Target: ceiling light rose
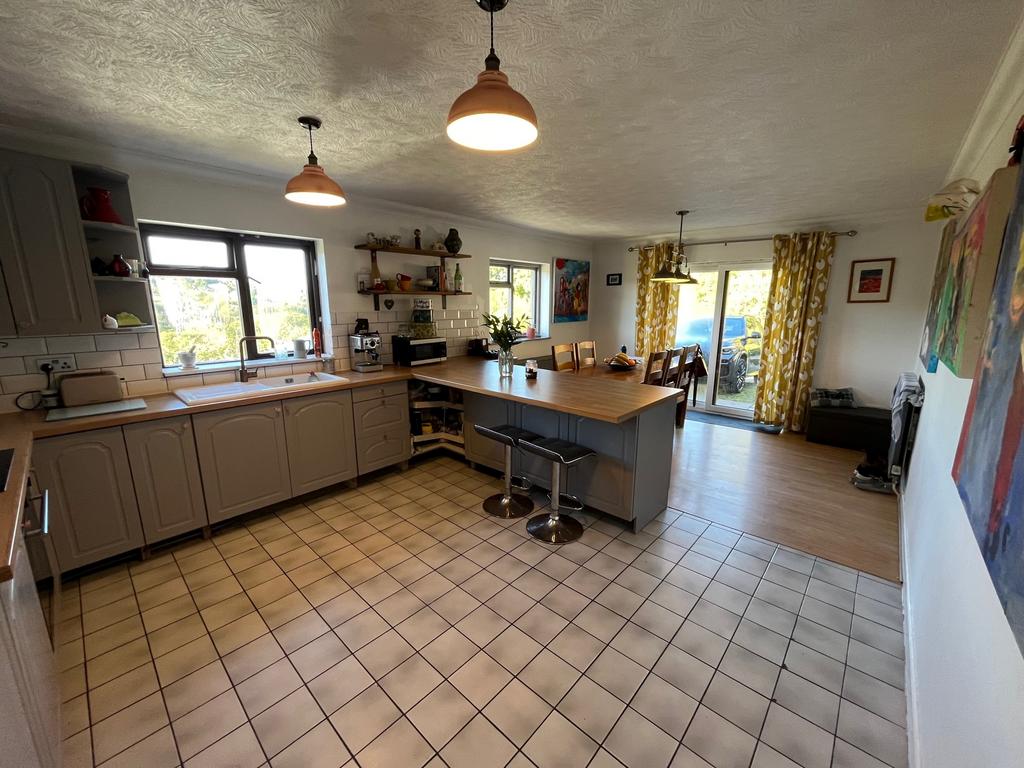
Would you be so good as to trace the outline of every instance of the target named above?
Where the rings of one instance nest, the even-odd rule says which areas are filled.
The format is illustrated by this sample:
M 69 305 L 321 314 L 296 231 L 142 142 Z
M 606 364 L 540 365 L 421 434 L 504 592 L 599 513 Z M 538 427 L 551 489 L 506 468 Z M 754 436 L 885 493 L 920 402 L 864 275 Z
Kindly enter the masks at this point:
M 309 132 L 310 150 L 307 163 L 299 174 L 288 181 L 285 192 L 286 199 L 300 204 L 325 207 L 329 207 L 345 205 L 347 201 L 341 186 L 331 179 L 319 164 L 313 149 L 312 131 L 321 128 L 322 122 L 319 118 L 308 116 L 298 117 L 298 122 Z
M 457 98 L 448 113 L 447 134 L 451 140 L 460 145 L 485 151 L 508 151 L 531 145 L 538 136 L 536 113 L 528 100 L 510 86 L 507 75 L 500 71 L 500 61 L 494 50 L 493 14 L 506 6 L 508 0 L 477 0 L 478 5 L 490 14 L 491 34 L 491 49 L 485 60 L 485 70 L 478 75 L 476 84 Z

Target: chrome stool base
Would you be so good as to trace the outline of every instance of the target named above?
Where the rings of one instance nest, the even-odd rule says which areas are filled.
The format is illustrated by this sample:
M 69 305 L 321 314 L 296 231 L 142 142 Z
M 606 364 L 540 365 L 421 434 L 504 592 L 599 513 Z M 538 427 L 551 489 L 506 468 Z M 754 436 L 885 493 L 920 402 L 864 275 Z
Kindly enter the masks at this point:
M 567 543 L 579 539 L 583 533 L 583 526 L 578 520 L 565 515 L 551 516 L 548 512 L 531 518 L 527 524 L 527 531 L 534 537 L 545 542 L 555 544 Z
M 523 517 L 531 513 L 534 509 L 534 503 L 529 497 L 521 494 L 513 493 L 507 495 L 500 493 L 486 498 L 483 503 L 484 510 L 490 515 L 501 518 L 510 519 Z

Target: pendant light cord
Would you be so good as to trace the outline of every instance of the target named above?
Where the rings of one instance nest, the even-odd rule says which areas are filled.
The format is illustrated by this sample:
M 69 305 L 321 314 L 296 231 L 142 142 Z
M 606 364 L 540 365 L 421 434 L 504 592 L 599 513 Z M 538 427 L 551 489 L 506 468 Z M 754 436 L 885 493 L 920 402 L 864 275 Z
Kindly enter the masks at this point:
M 491 5 L 489 14 L 490 26 L 490 53 L 493 54 L 495 53 L 494 48 L 494 10 L 493 5 Z
M 492 3 L 489 8 L 490 32 L 490 51 L 488 55 L 485 59 L 485 70 L 490 71 L 496 71 L 500 69 L 500 60 L 495 52 L 494 45 L 494 7 Z
M 317 164 L 317 158 L 314 152 L 312 135 L 313 131 L 313 125 L 307 125 L 306 127 L 309 133 L 310 151 L 308 158 L 309 164 L 313 165 Z

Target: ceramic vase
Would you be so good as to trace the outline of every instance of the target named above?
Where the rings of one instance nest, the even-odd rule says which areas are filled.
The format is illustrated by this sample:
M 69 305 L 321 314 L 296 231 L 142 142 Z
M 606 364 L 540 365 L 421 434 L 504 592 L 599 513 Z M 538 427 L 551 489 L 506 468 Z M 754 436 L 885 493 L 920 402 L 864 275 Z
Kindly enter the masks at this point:
M 80 199 L 80 209 L 83 219 L 94 221 L 124 225 L 123 221 L 113 206 L 110 190 L 98 187 L 87 187 L 87 194 Z

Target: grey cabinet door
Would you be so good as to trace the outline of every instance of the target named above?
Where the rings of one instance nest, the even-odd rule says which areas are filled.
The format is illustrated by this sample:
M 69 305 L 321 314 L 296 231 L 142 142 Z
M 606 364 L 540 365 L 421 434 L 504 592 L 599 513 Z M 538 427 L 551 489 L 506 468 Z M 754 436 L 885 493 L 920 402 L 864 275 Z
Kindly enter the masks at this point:
M 285 427 L 293 495 L 299 495 L 350 479 L 357 475 L 355 440 L 351 392 L 345 391 L 284 400 Z
M 100 330 L 99 316 L 70 166 L 66 162 L 0 150 L 0 259 L 18 335 L 43 335 L 57 333 L 90 332 Z
M 463 430 L 465 455 L 468 461 L 504 471 L 504 446 L 496 441 L 481 436 L 474 430 L 474 424 L 492 427 L 510 423 L 510 405 L 506 401 L 496 398 L 464 392 L 463 400 L 464 406 Z
M 634 465 L 636 454 L 636 419 L 616 424 L 591 419 L 569 416 L 569 440 L 594 450 L 598 454 L 569 469 L 568 492 L 577 495 L 587 505 L 626 520 L 632 519 Z
M 123 428 L 145 539 L 149 544 L 203 527 L 208 523 L 197 456 L 190 417 L 180 416 L 161 420 L 127 425 Z
M 64 571 L 93 563 L 143 545 L 144 541 L 123 434 L 120 426 L 41 440 L 33 447 L 33 464 L 40 487 L 50 492 L 51 531 L 60 567 Z
M 192 417 L 209 521 L 217 522 L 291 497 L 289 464 L 281 402 L 273 402 L 199 414 Z
M 408 399 L 406 393 L 356 402 L 353 407 L 355 427 L 358 471 L 362 474 L 407 460 L 411 452 Z
M 566 420 L 568 416 L 551 410 L 532 406 L 518 404 L 514 407 L 518 410 L 517 426 L 544 437 L 567 438 Z M 551 462 L 519 449 L 515 454 L 513 463 L 516 473 L 524 475 L 534 483 L 544 488 L 549 488 L 551 480 Z

